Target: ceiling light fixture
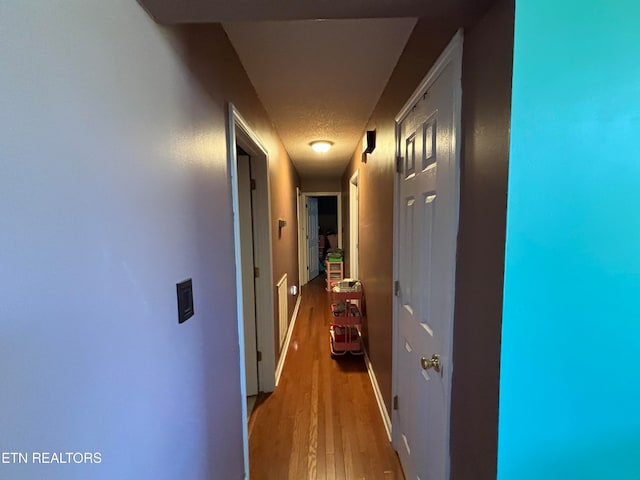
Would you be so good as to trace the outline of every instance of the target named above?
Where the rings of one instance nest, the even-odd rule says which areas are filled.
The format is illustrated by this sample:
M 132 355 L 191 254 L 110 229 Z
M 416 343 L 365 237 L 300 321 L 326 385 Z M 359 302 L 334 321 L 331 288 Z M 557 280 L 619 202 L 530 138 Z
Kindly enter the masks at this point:
M 311 148 L 315 151 L 319 153 L 323 153 L 329 151 L 333 144 L 333 142 L 327 141 L 315 141 L 310 143 Z

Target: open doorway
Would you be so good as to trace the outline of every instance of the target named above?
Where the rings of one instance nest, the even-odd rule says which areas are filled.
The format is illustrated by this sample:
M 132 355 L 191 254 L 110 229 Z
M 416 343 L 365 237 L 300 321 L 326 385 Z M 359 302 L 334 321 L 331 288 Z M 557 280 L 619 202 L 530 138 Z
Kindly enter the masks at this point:
M 342 248 L 342 230 L 341 197 L 340 192 L 306 192 L 301 195 L 300 210 L 303 214 L 303 221 L 299 223 L 300 250 L 303 254 L 301 259 L 302 261 L 301 270 L 304 276 L 302 283 L 306 283 L 314 279 L 324 271 L 324 259 L 329 248 Z
M 233 210 L 235 262 L 236 299 L 238 324 L 241 401 L 245 471 L 248 479 L 249 472 L 248 416 L 249 412 L 248 397 L 259 392 L 272 392 L 275 387 L 275 353 L 274 300 L 272 293 L 272 280 L 273 276 L 271 231 L 270 194 L 268 175 L 268 153 L 258 138 L 232 104 L 229 105 L 229 134 L 228 141 L 229 165 Z

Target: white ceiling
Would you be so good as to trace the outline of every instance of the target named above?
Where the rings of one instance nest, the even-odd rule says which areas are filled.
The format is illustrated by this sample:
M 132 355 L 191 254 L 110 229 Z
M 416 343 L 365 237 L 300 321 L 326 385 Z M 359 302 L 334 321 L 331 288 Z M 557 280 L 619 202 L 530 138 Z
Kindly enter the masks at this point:
M 291 158 L 302 177 L 341 175 L 363 135 L 366 124 L 396 64 L 416 21 L 410 18 L 390 19 L 364 19 L 305 21 L 224 23 L 224 27 L 239 56 L 248 75 L 271 118 Z M 313 151 L 308 144 L 315 140 L 328 140 L 335 143 L 328 153 L 319 154 Z

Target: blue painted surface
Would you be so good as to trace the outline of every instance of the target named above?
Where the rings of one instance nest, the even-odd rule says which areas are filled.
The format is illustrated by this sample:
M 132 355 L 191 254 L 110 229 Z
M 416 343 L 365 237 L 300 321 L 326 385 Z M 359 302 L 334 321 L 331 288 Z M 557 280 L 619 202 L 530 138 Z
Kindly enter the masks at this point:
M 640 79 L 640 5 L 634 1 L 521 0 L 516 6 L 512 119 L 500 401 L 498 479 L 640 479 Z

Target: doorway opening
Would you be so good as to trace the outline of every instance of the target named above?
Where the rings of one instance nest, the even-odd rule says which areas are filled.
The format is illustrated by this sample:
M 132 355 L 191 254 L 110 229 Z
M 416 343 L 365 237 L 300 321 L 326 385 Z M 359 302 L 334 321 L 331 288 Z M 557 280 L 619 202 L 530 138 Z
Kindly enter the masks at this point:
M 252 164 L 256 162 L 251 157 L 240 145 L 236 144 L 237 177 L 238 195 L 238 207 L 241 267 L 244 340 L 245 376 L 248 415 L 250 415 L 259 391 L 258 353 L 257 336 L 256 291 L 255 236 L 254 232 L 256 219 L 254 204 L 255 180 L 252 173 Z
M 250 402 L 249 397 L 261 392 L 272 392 L 275 387 L 275 354 L 274 299 L 272 293 L 273 266 L 271 233 L 270 192 L 268 177 L 268 153 L 256 135 L 231 103 L 229 109 L 229 131 L 228 141 L 229 165 L 233 212 L 235 261 L 236 269 L 235 279 L 237 295 L 236 303 L 238 324 L 241 402 L 245 472 L 248 479 L 249 471 L 248 417 Z
M 324 271 L 324 259 L 329 248 L 342 248 L 342 217 L 341 196 L 340 192 L 304 192 L 300 197 L 300 210 L 303 214 L 303 221 L 299 222 L 299 232 L 301 259 L 302 285 L 314 279 Z

